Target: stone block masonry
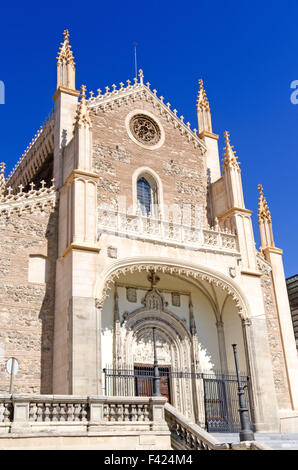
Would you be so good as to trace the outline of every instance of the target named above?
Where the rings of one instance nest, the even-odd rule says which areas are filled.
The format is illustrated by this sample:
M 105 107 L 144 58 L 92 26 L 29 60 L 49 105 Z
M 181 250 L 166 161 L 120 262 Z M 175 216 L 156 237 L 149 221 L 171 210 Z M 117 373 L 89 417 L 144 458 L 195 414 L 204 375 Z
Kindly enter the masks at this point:
M 52 393 L 52 369 L 55 287 L 55 266 L 57 255 L 57 212 L 55 208 L 46 207 L 42 210 L 34 209 L 32 213 L 28 210 L 24 210 L 19 213 L 13 211 L 10 215 L 4 213 L 0 215 L 0 358 L 0 391 L 5 394 L 9 391 L 10 377 L 6 370 L 6 363 L 8 358 L 13 356 L 18 360 L 19 369 L 14 381 L 14 393 Z M 28 281 L 29 260 L 30 256 L 40 256 L 46 260 L 47 271 L 46 282 L 42 283 Z

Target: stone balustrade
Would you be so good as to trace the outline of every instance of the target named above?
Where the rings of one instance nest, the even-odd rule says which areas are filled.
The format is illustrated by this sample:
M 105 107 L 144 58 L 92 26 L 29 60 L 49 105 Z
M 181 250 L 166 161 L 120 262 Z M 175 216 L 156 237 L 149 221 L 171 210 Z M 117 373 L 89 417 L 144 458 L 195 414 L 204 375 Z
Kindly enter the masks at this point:
M 5 448 L 19 449 L 24 448 L 59 448 L 95 448 L 117 449 L 120 445 L 127 449 L 165 449 L 190 450 L 266 450 L 270 448 L 264 444 L 256 441 L 230 444 L 221 443 L 210 434 L 197 425 L 190 422 L 183 414 L 179 412 L 162 397 L 117 397 L 95 396 L 51 395 L 18 395 L 0 394 L 0 449 Z M 64 436 L 62 442 L 59 436 Z M 95 440 L 101 436 L 101 441 Z
M 67 432 L 94 432 L 119 430 L 134 431 L 169 431 L 164 416 L 164 406 L 167 399 L 156 397 L 89 397 L 66 395 L 0 395 L 0 434 L 46 432 L 56 433 Z
M 194 250 L 199 250 L 199 249 L 232 253 L 238 253 L 236 234 L 227 229 L 223 229 L 218 226 L 205 228 L 188 225 L 180 222 L 175 222 L 147 216 L 141 214 L 133 215 L 111 209 L 104 210 L 100 208 L 98 215 L 98 239 L 104 233 L 112 234 L 128 238 L 136 239 L 174 246 L 179 246 Z
M 174 407 L 167 403 L 165 406 L 165 417 L 171 432 L 171 437 L 172 447 L 177 450 L 229 450 L 230 448 L 228 444 L 222 444 L 210 434 L 197 425 L 189 422 L 189 420 L 181 413 L 177 411 Z

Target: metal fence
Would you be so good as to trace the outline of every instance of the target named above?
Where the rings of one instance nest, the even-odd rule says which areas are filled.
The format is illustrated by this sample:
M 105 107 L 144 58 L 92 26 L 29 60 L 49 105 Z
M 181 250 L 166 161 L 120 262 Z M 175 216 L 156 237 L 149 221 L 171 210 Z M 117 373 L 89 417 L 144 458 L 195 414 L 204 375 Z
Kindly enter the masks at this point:
M 206 426 L 209 432 L 239 432 L 241 427 L 240 422 L 237 376 L 232 374 L 203 374 L 204 399 L 206 422 Z M 249 413 L 250 422 L 253 423 L 253 410 L 252 405 L 250 384 L 248 376 L 242 375 L 241 378 L 241 384 L 244 389 L 246 405 L 248 409 Z
M 159 367 L 161 394 L 171 402 L 171 381 L 173 378 L 178 379 L 201 379 L 203 384 L 206 429 L 210 432 L 240 432 L 240 424 L 237 375 L 236 374 L 215 372 L 211 373 L 198 373 L 175 371 L 166 367 Z M 121 369 L 115 368 L 107 368 L 103 369 L 104 375 L 104 383 L 105 395 L 110 396 L 152 396 L 153 390 L 154 371 L 153 367 L 147 367 L 142 366 L 138 367 Z M 246 404 L 249 411 L 250 422 L 253 422 L 253 413 L 250 384 L 248 376 L 241 374 L 241 383 L 245 391 Z

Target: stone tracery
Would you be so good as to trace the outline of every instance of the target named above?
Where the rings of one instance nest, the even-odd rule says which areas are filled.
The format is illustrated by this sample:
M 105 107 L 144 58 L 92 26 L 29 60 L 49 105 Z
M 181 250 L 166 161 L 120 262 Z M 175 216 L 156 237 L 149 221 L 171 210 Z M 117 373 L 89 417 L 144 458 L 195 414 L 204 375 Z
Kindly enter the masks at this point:
M 160 130 L 156 122 L 147 115 L 143 115 L 137 114 L 131 119 L 130 124 L 130 128 L 132 133 L 137 140 L 146 145 L 153 145 L 157 143 L 160 139 Z

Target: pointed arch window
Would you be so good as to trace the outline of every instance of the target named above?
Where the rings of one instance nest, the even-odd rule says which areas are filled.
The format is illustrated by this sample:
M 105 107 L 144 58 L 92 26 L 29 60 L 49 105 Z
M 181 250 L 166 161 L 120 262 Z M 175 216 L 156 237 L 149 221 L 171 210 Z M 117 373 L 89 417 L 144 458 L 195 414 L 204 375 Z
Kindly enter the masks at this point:
M 142 177 L 138 179 L 137 184 L 137 198 L 141 208 L 141 210 L 143 214 L 148 215 L 151 213 L 152 200 L 151 193 L 151 188 L 150 184 L 145 177 Z
M 143 215 L 148 216 L 158 217 L 159 211 L 159 207 L 158 186 L 156 180 L 151 174 L 147 173 L 141 173 L 137 180 L 137 197 L 138 205 Z

